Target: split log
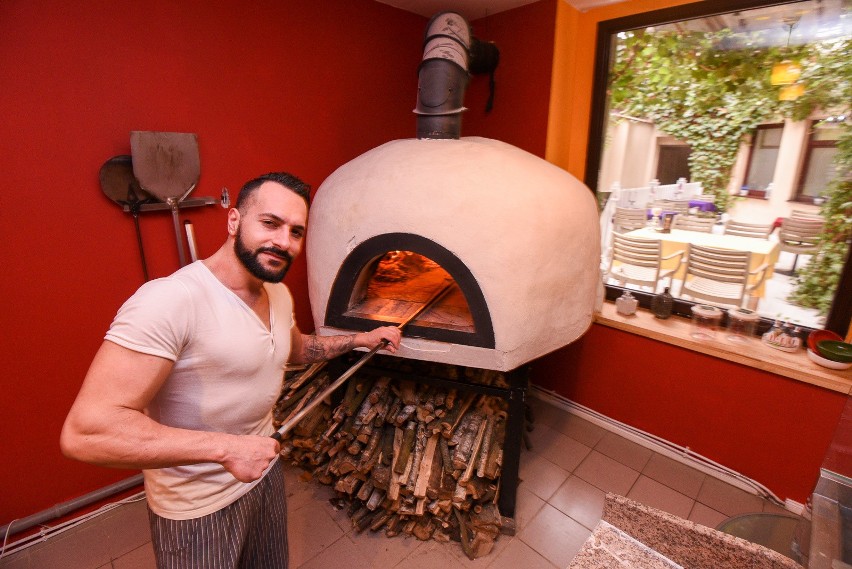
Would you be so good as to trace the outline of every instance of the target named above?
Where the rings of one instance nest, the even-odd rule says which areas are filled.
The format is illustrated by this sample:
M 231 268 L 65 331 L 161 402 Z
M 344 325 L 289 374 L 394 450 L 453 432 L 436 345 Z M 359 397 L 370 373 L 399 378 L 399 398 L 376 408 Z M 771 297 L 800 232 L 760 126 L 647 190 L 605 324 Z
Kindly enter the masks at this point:
M 411 460 L 409 474 L 406 480 L 406 492 L 413 493 L 419 473 L 420 465 L 424 455 L 426 445 L 428 441 L 425 436 L 425 427 L 422 423 L 418 423 L 414 443 L 414 449 Z
M 440 435 L 434 433 L 427 441 L 416 479 L 413 492 L 415 497 L 420 498 L 426 497 L 430 481 L 433 477 L 432 473 L 434 464 L 440 459 L 436 456 L 436 452 Z
M 478 413 L 469 414 L 470 419 L 467 423 L 463 433 L 460 431 L 459 441 L 455 449 L 453 456 L 453 467 L 460 470 L 466 470 L 472 459 L 471 455 L 473 451 L 474 444 L 478 438 L 481 442 L 480 429 L 484 419 L 482 415 Z
M 503 447 L 505 437 L 506 425 L 506 413 L 498 413 L 495 422 L 490 451 L 486 461 L 484 472 L 485 477 L 491 479 L 497 478 L 502 461 Z
M 488 421 L 485 420 L 481 420 L 471 449 L 466 468 L 460 479 L 460 483 L 465 484 L 469 481 L 473 475 L 476 466 L 478 462 L 478 456 Z
M 401 475 L 406 469 L 412 449 L 417 428 L 415 422 L 410 421 L 406 426 L 402 440 L 398 452 L 395 452 L 394 472 Z
M 485 477 L 486 466 L 488 461 L 488 457 L 491 451 L 493 442 L 495 418 L 495 414 L 489 414 L 487 418 L 487 423 L 483 437 L 481 450 L 478 458 L 476 475 L 481 478 Z

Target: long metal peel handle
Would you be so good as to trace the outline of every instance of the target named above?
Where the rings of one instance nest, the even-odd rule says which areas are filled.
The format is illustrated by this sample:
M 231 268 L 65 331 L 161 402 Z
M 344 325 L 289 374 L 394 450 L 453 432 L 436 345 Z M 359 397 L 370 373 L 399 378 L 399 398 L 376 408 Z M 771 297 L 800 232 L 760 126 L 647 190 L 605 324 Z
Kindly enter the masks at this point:
M 184 251 L 182 235 L 179 218 L 178 207 L 178 201 L 176 198 L 170 197 L 167 202 L 171 209 L 173 218 L 173 222 L 176 236 L 177 246 L 180 266 L 183 267 L 187 264 Z
M 339 387 L 347 380 L 374 355 L 381 349 L 387 346 L 389 342 L 385 338 L 369 352 L 365 354 L 352 366 L 335 381 L 327 387 L 309 403 L 282 425 L 279 428 L 271 437 L 278 441 L 279 443 L 283 441 L 283 435 L 290 431 L 296 424 Z
M 279 428 L 271 437 L 280 442 L 283 440 L 283 435 L 290 431 L 296 424 L 339 387 L 380 350 L 388 345 L 389 341 L 384 338 L 381 342 L 364 355 L 352 366 L 303 408 L 283 424 Z M 440 289 L 416 311 L 396 326 L 401 330 L 429 308 L 434 305 L 450 291 L 454 283 L 450 278 Z

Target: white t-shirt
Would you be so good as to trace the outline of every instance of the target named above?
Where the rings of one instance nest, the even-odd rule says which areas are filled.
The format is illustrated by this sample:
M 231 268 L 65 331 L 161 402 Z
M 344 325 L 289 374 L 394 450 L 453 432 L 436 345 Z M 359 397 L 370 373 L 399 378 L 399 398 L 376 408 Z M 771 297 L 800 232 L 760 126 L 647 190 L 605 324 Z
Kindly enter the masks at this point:
M 107 340 L 132 350 L 175 361 L 171 374 L 145 411 L 152 419 L 164 425 L 194 430 L 269 436 L 273 433 L 272 410 L 281 389 L 286 361 L 290 354 L 291 329 L 295 324 L 289 290 L 281 283 L 265 283 L 270 303 L 270 330 L 244 301 L 219 281 L 200 260 L 167 277 L 147 282 L 121 307 L 106 336 Z M 171 519 L 189 519 L 203 516 L 225 507 L 250 490 L 257 482 L 241 483 L 216 462 L 192 465 L 144 470 L 147 503 L 156 514 Z

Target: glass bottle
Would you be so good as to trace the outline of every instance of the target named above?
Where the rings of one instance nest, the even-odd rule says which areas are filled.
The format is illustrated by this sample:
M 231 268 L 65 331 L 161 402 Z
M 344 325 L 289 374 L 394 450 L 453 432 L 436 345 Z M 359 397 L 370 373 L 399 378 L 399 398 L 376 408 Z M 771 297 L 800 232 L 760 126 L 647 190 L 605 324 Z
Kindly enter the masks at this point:
M 619 314 L 626 315 L 631 315 L 635 313 L 638 305 L 638 300 L 634 297 L 632 295 L 630 291 L 625 291 L 620 297 L 616 299 L 616 310 Z
M 663 292 L 654 296 L 651 305 L 651 309 L 655 317 L 661 319 L 666 319 L 671 315 L 673 307 L 673 297 L 669 292 L 669 287 L 665 287 Z

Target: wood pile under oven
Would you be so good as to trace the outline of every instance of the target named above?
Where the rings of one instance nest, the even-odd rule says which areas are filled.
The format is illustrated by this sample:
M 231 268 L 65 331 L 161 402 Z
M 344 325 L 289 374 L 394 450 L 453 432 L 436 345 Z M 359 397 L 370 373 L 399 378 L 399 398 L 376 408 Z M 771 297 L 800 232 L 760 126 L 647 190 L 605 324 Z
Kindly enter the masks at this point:
M 314 479 L 335 489 L 337 497 L 331 501 L 336 508 L 346 508 L 355 531 L 383 531 L 389 538 L 403 533 L 421 540 L 459 541 L 466 555 L 472 559 L 488 554 L 499 534 L 514 532 L 514 520 L 502 517 L 497 507 L 507 419 L 507 403 L 501 397 L 408 379 L 407 372 L 418 365 L 418 374 L 442 379 L 498 387 L 507 386 L 503 373 L 475 368 L 395 360 L 394 370 L 364 370 L 350 379 L 338 403 L 321 404 L 303 418 L 282 442 L 282 456 L 304 469 L 303 480 Z M 314 366 L 286 373 L 281 397 L 275 407 L 276 424 L 284 423 L 334 380 L 327 371 Z

